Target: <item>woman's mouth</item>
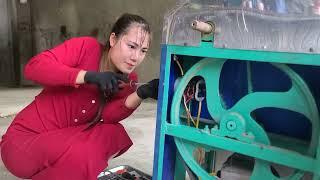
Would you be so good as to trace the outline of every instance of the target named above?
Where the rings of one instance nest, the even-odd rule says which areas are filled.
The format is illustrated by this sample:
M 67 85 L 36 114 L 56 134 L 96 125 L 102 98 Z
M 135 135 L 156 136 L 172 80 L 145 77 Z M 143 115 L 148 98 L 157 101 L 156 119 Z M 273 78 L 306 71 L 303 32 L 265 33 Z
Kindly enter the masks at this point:
M 134 67 L 134 65 L 130 63 L 125 63 L 130 67 Z

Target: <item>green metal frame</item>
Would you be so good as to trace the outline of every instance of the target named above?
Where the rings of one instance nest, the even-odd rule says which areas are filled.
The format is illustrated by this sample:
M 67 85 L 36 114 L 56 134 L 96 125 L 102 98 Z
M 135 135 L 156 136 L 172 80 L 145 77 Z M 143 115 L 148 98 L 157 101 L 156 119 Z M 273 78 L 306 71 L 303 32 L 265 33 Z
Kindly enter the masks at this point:
M 171 106 L 168 102 L 169 84 L 170 71 L 172 59 L 171 60 L 172 55 L 183 55 L 208 58 L 221 59 L 231 59 L 249 61 L 267 62 L 285 64 L 295 64 L 320 66 L 320 54 L 289 53 L 281 52 L 270 52 L 246 50 L 222 49 L 214 48 L 212 42 L 202 42 L 199 47 L 190 47 L 167 45 L 166 59 L 164 65 L 164 71 L 162 74 L 163 84 L 161 113 L 160 118 L 161 119 L 159 127 L 160 131 L 158 143 L 158 150 L 156 155 L 158 158 L 158 162 L 155 162 L 157 177 L 152 177 L 155 179 L 162 179 L 164 152 L 164 148 L 165 136 L 169 135 L 174 137 L 177 139 L 185 140 L 212 147 L 243 154 L 246 154 L 259 159 L 284 165 L 301 170 L 314 173 L 314 180 L 320 179 L 320 144 L 318 141 L 316 157 L 315 158 L 279 148 L 271 147 L 265 144 L 247 143 L 249 142 L 238 141 L 222 137 L 214 133 L 208 133 L 204 131 L 200 131 L 194 128 L 190 127 L 171 124 L 167 122 L 167 114 L 166 112 L 170 110 Z

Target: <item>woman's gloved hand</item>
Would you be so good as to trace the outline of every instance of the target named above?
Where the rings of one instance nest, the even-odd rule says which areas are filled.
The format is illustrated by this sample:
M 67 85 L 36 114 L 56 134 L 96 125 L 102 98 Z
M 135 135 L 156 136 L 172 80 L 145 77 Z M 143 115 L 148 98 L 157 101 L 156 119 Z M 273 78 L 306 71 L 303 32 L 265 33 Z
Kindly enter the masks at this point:
M 146 84 L 142 85 L 138 87 L 136 93 L 137 91 L 137 94 L 141 99 L 152 98 L 156 100 L 158 99 L 158 93 L 159 79 L 154 79 Z
M 128 80 L 126 76 L 127 75 L 110 72 L 99 72 L 87 71 L 84 77 L 84 81 L 89 84 L 96 84 L 102 92 L 106 92 L 109 94 L 113 94 L 117 92 L 118 92 L 119 89 L 118 82 L 119 81 L 127 82 Z

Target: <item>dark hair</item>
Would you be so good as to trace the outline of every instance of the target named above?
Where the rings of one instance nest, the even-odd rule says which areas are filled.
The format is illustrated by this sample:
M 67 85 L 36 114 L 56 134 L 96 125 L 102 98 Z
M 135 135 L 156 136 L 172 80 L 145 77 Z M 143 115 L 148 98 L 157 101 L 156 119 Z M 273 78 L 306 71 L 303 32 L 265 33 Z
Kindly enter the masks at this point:
M 133 25 L 135 25 L 141 28 L 145 33 L 149 34 L 149 42 L 150 44 L 152 34 L 150 26 L 148 22 L 142 17 L 138 15 L 125 13 L 126 14 L 121 15 L 114 24 L 107 38 L 107 41 L 104 50 L 101 62 L 100 61 L 100 66 L 99 71 L 101 72 L 105 71 L 106 63 L 109 63 L 105 57 L 106 57 L 110 48 L 110 43 L 109 38 L 112 33 L 115 33 L 116 37 L 118 38 L 127 33 Z
M 126 13 L 119 17 L 113 26 L 109 35 L 114 32 L 116 36 L 119 37 L 127 33 L 128 32 L 130 27 L 135 24 L 139 25 L 146 33 L 151 34 L 151 29 L 149 23 L 142 17 L 138 15 Z M 106 46 L 108 50 L 110 47 L 110 43 L 108 39 Z

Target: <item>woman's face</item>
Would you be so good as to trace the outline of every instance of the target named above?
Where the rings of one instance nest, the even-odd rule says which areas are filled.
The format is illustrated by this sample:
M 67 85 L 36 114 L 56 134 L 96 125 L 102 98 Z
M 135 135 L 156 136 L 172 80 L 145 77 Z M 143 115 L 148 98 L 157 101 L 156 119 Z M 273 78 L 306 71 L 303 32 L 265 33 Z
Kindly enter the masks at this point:
M 128 74 L 132 72 L 144 59 L 149 47 L 150 38 L 148 33 L 145 32 L 142 28 L 137 25 L 132 25 L 129 29 L 127 33 L 122 35 L 123 36 L 117 37 L 113 32 L 110 36 L 110 44 L 109 57 L 114 67 L 113 68 L 114 71 L 120 71 Z

